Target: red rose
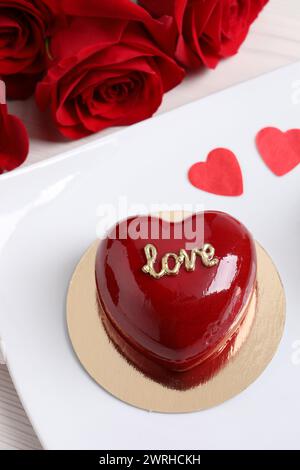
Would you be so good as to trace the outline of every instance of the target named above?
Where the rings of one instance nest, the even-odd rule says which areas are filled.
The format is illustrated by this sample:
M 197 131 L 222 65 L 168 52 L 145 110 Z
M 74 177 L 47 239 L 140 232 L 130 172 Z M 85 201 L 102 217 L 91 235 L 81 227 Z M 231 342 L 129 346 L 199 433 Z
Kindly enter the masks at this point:
M 23 163 L 28 155 L 29 145 L 29 141 L 26 129 L 20 120 L 16 117 L 8 114 L 5 95 L 5 86 L 4 82 L 0 81 L 0 175 L 4 172 L 9 171 L 17 167 Z
M 0 0 L 0 77 L 5 81 L 7 89 L 7 97 L 15 99 L 25 99 L 33 93 L 36 82 L 40 77 L 45 68 L 45 44 L 46 26 L 48 19 L 48 10 L 40 0 Z
M 144 0 L 140 0 L 139 3 L 147 9 L 150 13 L 156 17 L 168 15 L 174 18 L 173 33 L 169 33 L 170 41 L 170 47 L 178 61 L 187 68 L 197 68 L 203 65 L 213 68 L 217 65 L 220 59 L 235 54 L 246 37 L 250 26 L 265 5 L 269 0 Z
M 50 51 L 53 61 L 46 76 L 36 89 L 36 100 L 41 109 L 50 107 L 54 121 L 62 134 L 70 138 L 79 138 L 112 126 L 131 124 L 149 117 L 156 111 L 161 102 L 163 93 L 177 85 L 184 78 L 184 72 L 173 59 L 162 52 L 153 38 L 160 38 L 163 42 L 164 28 L 162 23 L 155 20 L 142 8 L 128 0 L 62 0 L 55 2 L 51 1 L 52 7 L 55 3 L 58 12 L 68 15 L 65 26 L 60 28 L 51 40 Z

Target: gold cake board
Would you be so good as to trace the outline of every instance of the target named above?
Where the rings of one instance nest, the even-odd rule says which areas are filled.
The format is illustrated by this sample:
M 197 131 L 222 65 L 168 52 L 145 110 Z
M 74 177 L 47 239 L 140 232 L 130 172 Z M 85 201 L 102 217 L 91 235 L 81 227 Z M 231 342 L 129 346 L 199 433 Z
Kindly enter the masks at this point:
M 208 382 L 186 391 L 180 391 L 168 388 L 146 377 L 129 363 L 116 349 L 108 337 L 99 316 L 95 279 L 95 258 L 98 244 L 98 240 L 86 252 L 77 266 L 70 284 L 67 301 L 67 320 L 69 335 L 76 354 L 83 367 L 97 383 L 110 393 L 119 399 L 136 407 L 151 411 L 170 413 L 189 412 L 206 409 L 217 405 L 233 397 L 245 389 L 258 378 L 274 356 L 282 336 L 285 319 L 285 299 L 283 287 L 277 271 L 271 259 L 260 245 L 256 242 L 258 272 L 257 279 L 256 296 L 253 296 L 247 317 L 253 324 L 245 341 L 241 330 L 240 348 L 224 368 Z

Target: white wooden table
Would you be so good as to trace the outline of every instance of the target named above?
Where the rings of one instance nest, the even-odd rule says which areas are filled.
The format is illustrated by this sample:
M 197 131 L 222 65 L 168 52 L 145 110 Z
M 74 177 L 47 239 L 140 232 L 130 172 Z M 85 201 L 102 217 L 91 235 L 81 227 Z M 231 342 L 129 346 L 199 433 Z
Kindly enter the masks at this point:
M 225 61 L 214 71 L 209 71 L 186 79 L 184 83 L 167 95 L 159 111 L 164 112 L 227 87 L 296 61 L 300 59 L 300 9 L 299 0 L 270 0 L 269 4 L 254 25 L 248 38 L 238 56 Z M 12 383 L 6 365 L 0 363 L 0 449 L 37 449 L 42 448 L 28 420 Z M 79 145 L 83 142 L 59 143 L 50 140 L 46 141 L 43 137 L 42 118 L 35 109 L 34 103 L 27 103 L 26 107 L 14 102 L 10 107 L 23 118 L 29 130 L 31 137 L 31 153 L 26 164 L 30 164 L 51 156 L 65 150 Z M 93 136 L 90 140 L 97 138 Z

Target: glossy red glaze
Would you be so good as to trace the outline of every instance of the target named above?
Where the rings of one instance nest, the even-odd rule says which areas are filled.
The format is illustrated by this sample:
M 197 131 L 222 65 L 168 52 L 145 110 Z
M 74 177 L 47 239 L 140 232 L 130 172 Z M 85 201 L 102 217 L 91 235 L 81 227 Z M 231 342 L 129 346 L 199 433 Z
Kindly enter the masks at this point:
M 158 381 L 180 389 L 188 388 L 206 380 L 222 366 L 234 341 L 245 314 L 247 304 L 254 288 L 256 276 L 256 252 L 252 236 L 242 224 L 227 214 L 219 212 L 207 212 L 191 216 L 185 224 L 181 238 L 175 238 L 174 233 L 178 233 L 178 224 L 182 225 L 185 221 L 175 224 L 156 219 L 161 233 L 171 228 L 171 236 L 166 239 L 141 238 L 133 239 L 125 235 L 134 227 L 143 227 L 142 231 L 144 235 L 151 234 L 150 225 L 154 218 L 146 217 L 135 217 L 119 224 L 99 246 L 96 258 L 96 279 L 99 301 L 104 312 L 103 319 L 108 334 L 121 352 L 143 372 Z M 177 253 L 191 241 L 194 228 L 202 225 L 204 229 L 204 243 L 212 244 L 219 262 L 215 267 L 205 267 L 197 256 L 195 271 L 187 271 L 183 264 L 177 276 L 165 276 L 160 279 L 155 279 L 141 270 L 146 263 L 144 248 L 146 244 L 151 243 L 158 249 L 156 271 L 160 271 L 162 256 L 169 252 Z

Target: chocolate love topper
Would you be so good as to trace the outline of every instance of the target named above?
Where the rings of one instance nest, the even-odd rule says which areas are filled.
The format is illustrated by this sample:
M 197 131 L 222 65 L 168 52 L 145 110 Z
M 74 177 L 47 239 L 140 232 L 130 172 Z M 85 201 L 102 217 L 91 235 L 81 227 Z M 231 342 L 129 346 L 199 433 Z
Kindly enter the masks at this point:
M 204 246 L 185 251 L 185 246 L 192 243 L 192 234 L 183 229 L 181 238 L 173 236 L 176 230 L 170 232 L 170 238 L 153 239 L 150 234 L 147 239 L 124 237 L 124 222 L 116 226 L 105 240 L 100 243 L 96 258 L 96 280 L 99 300 L 104 314 L 102 318 L 108 334 L 120 351 L 142 371 L 162 382 L 165 376 L 176 375 L 176 383 L 187 374 L 189 386 L 205 378 L 208 362 L 221 367 L 223 359 L 221 354 L 230 344 L 246 314 L 248 304 L 254 289 L 256 274 L 256 252 L 252 236 L 240 222 L 225 213 L 211 211 L 190 216 L 188 227 L 195 227 L 200 220 L 204 225 Z M 150 227 L 153 218 L 144 216 L 127 219 L 128 235 L 130 225 Z M 170 223 L 160 219 L 155 219 L 163 234 L 166 225 L 177 226 L 187 221 Z M 158 276 L 149 275 L 152 268 Z M 195 373 L 196 368 L 201 369 L 200 375 Z
M 158 272 L 156 271 L 154 266 L 157 258 L 157 251 L 154 245 L 150 244 L 147 244 L 144 249 L 147 263 L 142 269 L 145 273 L 150 275 L 155 279 L 159 279 L 165 275 L 178 275 L 183 262 L 187 271 L 195 271 L 196 256 L 199 256 L 204 266 L 211 267 L 218 264 L 218 259 L 214 257 L 215 251 L 213 247 L 209 244 L 205 244 L 202 248 L 192 248 L 190 257 L 185 249 L 181 249 L 178 255 L 175 253 L 168 253 L 163 256 L 162 261 L 162 269 Z M 169 261 L 170 257 L 175 262 L 174 266 L 170 268 Z

